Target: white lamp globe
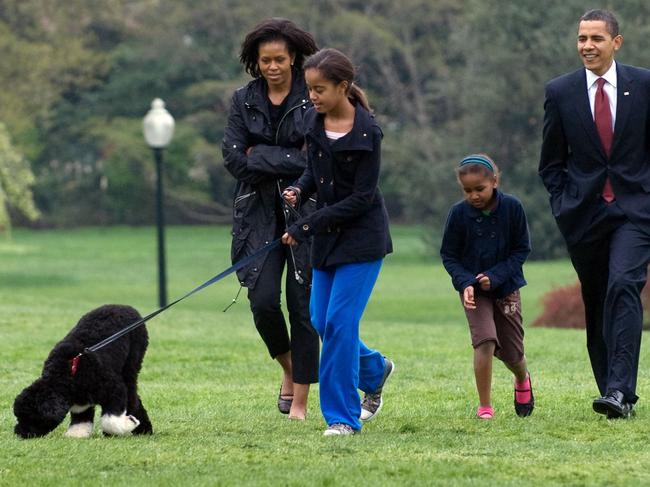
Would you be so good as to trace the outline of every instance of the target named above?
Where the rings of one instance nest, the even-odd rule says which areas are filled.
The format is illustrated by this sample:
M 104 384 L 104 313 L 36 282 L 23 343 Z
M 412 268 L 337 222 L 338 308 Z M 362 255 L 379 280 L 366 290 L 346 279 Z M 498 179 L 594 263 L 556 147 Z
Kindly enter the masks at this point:
M 165 104 L 162 99 L 157 98 L 152 101 L 150 109 L 144 118 L 143 125 L 144 138 L 149 146 L 154 149 L 161 149 L 166 147 L 172 139 L 175 123 L 174 119 L 171 115 L 165 108 Z

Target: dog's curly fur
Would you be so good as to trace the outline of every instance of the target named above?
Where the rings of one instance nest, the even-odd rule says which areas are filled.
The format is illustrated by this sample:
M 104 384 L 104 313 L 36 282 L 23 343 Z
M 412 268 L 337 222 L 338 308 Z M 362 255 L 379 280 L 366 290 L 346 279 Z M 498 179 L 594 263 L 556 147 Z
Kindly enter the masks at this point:
M 86 348 L 97 343 L 141 318 L 140 314 L 132 307 L 121 305 L 104 305 L 84 315 L 73 329 L 53 348 L 44 364 L 42 376 L 16 396 L 13 409 L 18 422 L 14 433 L 24 438 L 44 436 L 56 428 L 71 411 L 71 421 L 66 436 L 87 437 L 91 435 L 95 404 L 102 407 L 102 428 L 105 434 L 149 434 L 153 432 L 150 421 L 137 392 L 137 379 L 148 344 L 148 335 L 144 324 L 96 352 L 84 353 L 80 358 L 76 373 L 72 375 L 71 360 Z

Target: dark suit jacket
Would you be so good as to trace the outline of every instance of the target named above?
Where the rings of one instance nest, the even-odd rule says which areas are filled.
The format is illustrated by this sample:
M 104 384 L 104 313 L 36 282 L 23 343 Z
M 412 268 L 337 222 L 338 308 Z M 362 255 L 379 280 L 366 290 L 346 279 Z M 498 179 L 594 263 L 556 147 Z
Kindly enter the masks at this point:
M 600 141 L 590 108 L 584 68 L 552 80 L 546 86 L 545 111 L 539 175 L 550 194 L 551 208 L 558 225 L 569 246 L 580 242 L 598 210 L 602 205 L 601 193 L 605 180 L 609 176 L 618 204 L 629 220 L 650 235 L 650 70 L 617 63 L 617 110 L 611 156 L 607 157 Z

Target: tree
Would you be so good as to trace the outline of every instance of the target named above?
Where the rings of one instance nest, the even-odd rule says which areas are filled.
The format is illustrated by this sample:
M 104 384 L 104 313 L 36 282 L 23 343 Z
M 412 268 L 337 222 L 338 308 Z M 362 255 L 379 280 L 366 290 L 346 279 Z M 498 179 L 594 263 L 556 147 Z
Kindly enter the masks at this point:
M 13 147 L 8 133 L 4 124 L 0 123 L 0 231 L 10 232 L 11 222 L 9 208 L 14 208 L 31 220 L 37 219 L 39 213 L 34 204 L 31 188 L 35 179 L 28 161 Z
M 392 218 L 428 224 L 434 249 L 450 203 L 462 197 L 453 173 L 458 160 L 469 152 L 488 152 L 503 169 L 502 188 L 521 198 L 528 213 L 535 258 L 565 256 L 564 244 L 551 214 L 546 192 L 537 175 L 545 81 L 580 66 L 574 47 L 577 19 L 585 11 L 583 0 L 518 1 L 494 0 L 323 0 L 315 3 L 298 0 L 268 0 L 258 5 L 226 0 L 4 0 L 0 1 L 0 120 L 4 121 L 18 151 L 31 161 L 36 180 L 34 196 L 47 224 L 150 223 L 152 216 L 147 205 L 152 197 L 151 158 L 141 140 L 140 123 L 154 96 L 163 98 L 177 122 L 177 133 L 165 156 L 168 216 L 178 222 L 229 221 L 233 179 L 223 169 L 220 147 L 231 94 L 250 79 L 238 61 L 239 46 L 245 33 L 264 17 L 288 17 L 312 33 L 321 47 L 337 47 L 349 55 L 358 68 L 358 82 L 367 92 L 384 134 L 381 184 Z M 650 5 L 645 0 L 630 0 L 615 7 L 626 40 L 616 60 L 642 66 L 646 64 L 644 47 L 650 28 L 646 20 Z

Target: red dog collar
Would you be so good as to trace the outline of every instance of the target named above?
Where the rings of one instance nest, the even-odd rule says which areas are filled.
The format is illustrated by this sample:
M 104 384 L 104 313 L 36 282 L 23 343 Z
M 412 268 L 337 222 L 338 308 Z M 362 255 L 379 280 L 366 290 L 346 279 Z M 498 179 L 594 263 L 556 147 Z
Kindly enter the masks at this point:
M 73 358 L 74 359 L 69 360 L 71 369 L 71 375 L 75 377 L 76 372 L 77 372 L 79 361 L 82 354 L 80 352 L 78 355 Z

